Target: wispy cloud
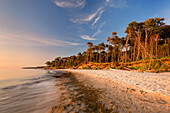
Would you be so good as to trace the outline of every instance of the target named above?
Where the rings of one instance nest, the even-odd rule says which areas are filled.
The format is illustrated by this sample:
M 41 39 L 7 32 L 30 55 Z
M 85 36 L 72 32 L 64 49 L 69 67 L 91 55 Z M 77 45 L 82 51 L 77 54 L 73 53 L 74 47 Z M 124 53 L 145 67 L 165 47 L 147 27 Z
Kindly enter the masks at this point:
M 114 8 L 121 8 L 128 7 L 126 0 L 106 0 L 107 5 Z
M 91 37 L 87 35 L 80 35 L 81 38 L 87 40 L 96 40 L 96 39 Z
M 126 1 L 127 0 L 106 0 L 106 1 L 103 6 L 98 7 L 96 11 L 94 11 L 91 13 L 85 13 L 81 11 L 81 13 L 77 13 L 77 11 L 75 12 L 73 11 L 71 16 L 70 21 L 77 24 L 85 24 L 91 21 L 95 18 L 94 22 L 92 23 L 92 27 L 93 26 L 99 21 L 101 17 L 103 12 L 104 12 L 104 8 L 108 6 L 115 8 L 127 7 L 125 6 L 127 6 Z M 58 6 L 64 8 L 84 8 L 85 4 L 86 4 L 86 0 L 50 0 Z
M 104 25 L 106 22 L 104 22 L 101 24 L 100 25 L 97 30 L 97 32 L 95 32 L 92 36 L 93 38 L 98 35 L 101 31 L 101 29 Z
M 98 13 L 98 11 L 95 12 L 91 14 L 89 14 L 85 16 L 85 15 L 81 17 L 77 18 L 71 18 L 70 20 L 74 23 L 81 24 L 86 23 L 92 20 Z
M 98 16 L 92 24 L 93 27 L 94 25 L 95 24 L 99 21 L 100 17 L 101 19 L 102 14 L 104 11 L 105 10 L 102 10 L 100 11 Z
M 98 8 L 95 12 L 94 12 L 90 14 L 82 14 L 77 16 L 77 17 L 69 19 L 74 23 L 81 24 L 82 24 L 92 21 L 92 19 L 94 19 L 97 15 L 98 14 L 101 12 L 103 13 L 103 9 L 102 11 L 103 7 Z
M 57 40 L 49 38 L 48 39 L 46 38 L 33 37 L 21 36 L 10 34 L 6 35 L 0 35 L 0 39 L 4 41 L 6 45 L 12 45 L 27 46 L 63 46 L 78 45 L 82 45 L 78 43 L 65 41 L 61 40 Z
M 168 9 L 162 10 L 153 15 L 152 17 L 159 17 L 163 18 L 164 17 L 165 18 L 164 22 L 168 25 L 170 25 L 170 8 L 166 8 Z
M 168 25 L 170 25 L 170 12 L 169 11 L 170 9 L 168 9 L 162 13 L 162 17 L 165 17 L 165 23 Z
M 101 24 L 100 25 L 95 33 L 91 36 L 83 34 L 84 35 L 80 35 L 81 38 L 87 40 L 95 40 L 97 39 L 93 37 L 97 36 L 101 31 L 102 26 L 103 27 L 106 22 L 104 22 Z
M 1 41 L 0 40 L 0 45 L 4 45 L 6 43 Z
M 79 8 L 77 7 L 82 8 L 85 6 L 85 2 L 87 1 L 84 0 L 50 0 L 57 5 L 57 6 L 65 8 Z

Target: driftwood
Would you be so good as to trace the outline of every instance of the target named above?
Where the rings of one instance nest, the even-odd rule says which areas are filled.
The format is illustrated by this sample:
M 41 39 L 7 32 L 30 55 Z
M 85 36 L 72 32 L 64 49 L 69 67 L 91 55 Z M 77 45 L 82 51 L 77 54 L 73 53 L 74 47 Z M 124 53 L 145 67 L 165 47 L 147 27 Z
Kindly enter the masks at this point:
M 125 67 L 123 67 L 125 70 L 132 71 L 132 69 Z

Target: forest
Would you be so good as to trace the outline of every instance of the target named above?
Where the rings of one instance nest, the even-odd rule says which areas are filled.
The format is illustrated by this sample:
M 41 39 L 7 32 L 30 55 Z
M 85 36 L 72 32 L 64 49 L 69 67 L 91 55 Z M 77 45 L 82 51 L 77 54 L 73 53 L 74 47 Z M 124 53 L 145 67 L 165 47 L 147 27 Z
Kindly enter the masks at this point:
M 88 47 L 86 51 L 82 52 L 80 52 L 76 55 L 71 56 L 67 57 L 58 57 L 56 58 L 52 61 L 47 61 L 46 63 L 48 68 L 52 67 L 57 69 L 64 68 L 77 68 L 81 65 L 90 63 L 97 63 L 101 64 L 106 63 L 110 64 L 110 67 L 115 68 L 118 66 L 124 67 L 128 67 L 125 65 L 129 63 L 133 64 L 137 62 L 141 62 L 142 66 L 138 66 L 143 70 L 150 70 L 153 68 L 164 68 L 168 69 L 169 65 L 169 64 L 164 63 L 161 59 L 168 59 L 169 62 L 170 44 L 170 25 L 166 25 L 164 22 L 164 18 L 149 18 L 143 22 L 139 22 L 133 21 L 129 23 L 125 31 L 126 35 L 125 37 L 119 37 L 116 32 L 112 32 L 110 37 L 106 37 L 107 43 L 102 42 L 94 46 L 92 42 L 87 42 Z M 137 68 L 132 66 L 131 66 L 131 68 Z

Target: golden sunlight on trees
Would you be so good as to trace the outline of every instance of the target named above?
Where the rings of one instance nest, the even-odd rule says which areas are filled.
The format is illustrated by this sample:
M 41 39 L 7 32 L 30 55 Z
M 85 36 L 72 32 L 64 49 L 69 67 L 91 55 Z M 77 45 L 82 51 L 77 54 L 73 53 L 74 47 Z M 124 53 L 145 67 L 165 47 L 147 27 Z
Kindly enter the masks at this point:
M 145 70 L 149 70 L 153 68 L 154 62 L 157 67 L 155 68 L 167 67 L 165 63 L 164 65 L 160 59 L 165 57 L 169 59 L 170 45 L 170 25 L 166 25 L 163 21 L 164 21 L 164 18 L 150 18 L 143 22 L 139 22 L 133 21 L 129 23 L 125 31 L 127 35 L 124 37 L 118 37 L 117 32 L 112 32 L 110 37 L 106 38 L 107 44 L 103 42 L 96 45 L 95 44 L 94 46 L 92 42 L 87 42 L 88 47 L 86 51 L 82 52 L 84 53 L 79 52 L 77 56 L 74 55 L 69 57 L 64 57 L 62 58 L 58 57 L 53 61 L 51 62 L 49 61 L 45 63 L 50 67 L 61 68 L 76 68 L 80 65 L 83 64 L 87 64 L 88 62 L 101 63 L 111 63 L 115 65 L 115 66 L 119 65 L 123 65 L 125 66 L 128 62 L 134 64 L 132 63 L 138 62 L 136 61 L 142 62 L 142 69 Z

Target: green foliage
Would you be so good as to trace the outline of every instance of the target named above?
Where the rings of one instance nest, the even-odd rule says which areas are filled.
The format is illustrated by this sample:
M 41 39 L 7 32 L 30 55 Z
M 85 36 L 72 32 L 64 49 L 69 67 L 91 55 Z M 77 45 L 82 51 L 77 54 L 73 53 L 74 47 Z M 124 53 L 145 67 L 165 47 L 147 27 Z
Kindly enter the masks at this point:
M 94 46 L 92 42 L 87 42 L 88 48 L 83 53 L 79 52 L 77 56 L 73 55 L 68 57 L 58 57 L 56 58 L 52 61 L 47 61 L 46 63 L 48 68 L 76 68 L 80 66 L 82 66 L 82 64 L 87 64 L 89 63 L 90 65 L 86 67 L 83 67 L 83 69 L 90 69 L 92 68 L 97 70 L 102 69 L 103 69 L 104 65 L 99 65 L 98 64 L 109 63 L 113 62 L 112 66 L 118 66 L 116 67 L 111 67 L 106 69 L 108 69 L 112 68 L 113 69 L 124 69 L 118 64 L 124 64 L 124 66 L 130 65 L 134 65 L 129 67 L 130 69 L 139 70 L 144 70 L 142 66 L 138 64 L 145 62 L 145 70 L 150 70 L 148 71 L 154 70 L 159 71 L 164 70 L 168 70 L 165 68 L 167 68 L 165 64 L 162 64 L 162 61 L 167 61 L 166 59 L 170 58 L 169 54 L 170 46 L 170 38 L 169 40 L 170 34 L 170 25 L 164 25 L 164 21 L 163 23 L 164 18 L 150 18 L 142 22 L 139 22 L 133 21 L 129 23 L 127 29 L 126 27 L 125 33 L 127 33 L 126 37 L 122 37 L 122 38 L 117 35 L 117 32 L 112 32 L 111 37 L 108 37 L 106 41 L 109 43 L 107 45 L 103 42 L 96 45 L 95 44 Z M 90 66 L 92 62 L 98 65 L 99 66 L 97 67 Z M 151 58 L 152 62 L 150 63 Z
M 115 69 L 119 69 L 121 68 L 117 66 L 116 68 L 115 66 Z
M 154 69 L 159 69 L 161 67 L 161 63 L 158 61 L 153 61 L 155 62 L 151 62 L 151 68 Z
M 104 68 L 102 67 L 96 67 L 92 69 L 96 70 L 100 70 Z
M 106 70 L 109 70 L 110 68 L 111 67 L 107 67 Z
M 166 69 L 166 65 L 164 64 L 163 63 L 160 67 L 160 69 Z
M 89 69 L 91 68 L 84 66 L 86 67 L 82 67 L 82 69 Z

